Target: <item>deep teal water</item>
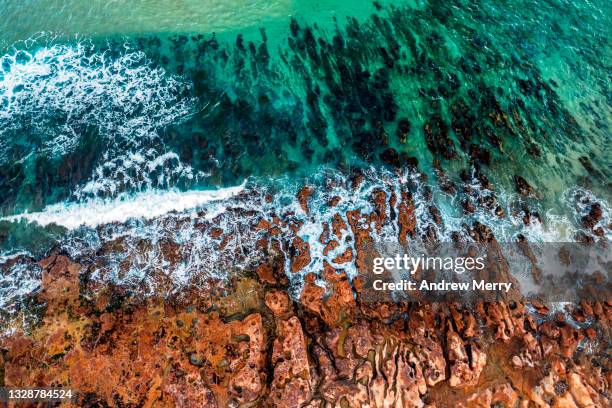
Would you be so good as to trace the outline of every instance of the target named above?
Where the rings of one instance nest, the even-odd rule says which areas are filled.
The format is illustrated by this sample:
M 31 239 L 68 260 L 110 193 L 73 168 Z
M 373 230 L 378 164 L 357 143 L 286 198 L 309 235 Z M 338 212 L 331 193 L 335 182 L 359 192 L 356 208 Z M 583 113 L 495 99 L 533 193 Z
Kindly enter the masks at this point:
M 537 197 L 528 201 L 542 212 L 567 216 L 567 192 L 577 187 L 587 189 L 606 202 L 610 199 L 610 131 L 612 112 L 610 27 L 612 23 L 610 2 L 552 0 L 535 3 L 516 1 L 434 1 L 358 6 L 353 17 L 301 13 L 294 18 L 278 16 L 263 23 L 259 33 L 251 21 L 243 36 L 237 26 L 215 35 L 207 31 L 186 33 L 107 32 L 82 36 L 44 34 L 6 47 L 0 61 L 0 211 L 4 216 L 41 210 L 56 203 L 105 199 L 155 189 L 203 189 L 233 186 L 248 178 L 260 184 L 279 178 L 293 185 L 327 167 L 348 175 L 356 168 L 410 167 L 427 175 L 431 184 L 438 184 L 437 165 L 455 184 L 475 175 L 489 179 L 498 192 L 514 193 L 514 175 L 521 175 L 536 189 Z M 6 252 L 20 248 L 42 253 L 63 232 L 4 221 L 0 225 L 0 245 Z

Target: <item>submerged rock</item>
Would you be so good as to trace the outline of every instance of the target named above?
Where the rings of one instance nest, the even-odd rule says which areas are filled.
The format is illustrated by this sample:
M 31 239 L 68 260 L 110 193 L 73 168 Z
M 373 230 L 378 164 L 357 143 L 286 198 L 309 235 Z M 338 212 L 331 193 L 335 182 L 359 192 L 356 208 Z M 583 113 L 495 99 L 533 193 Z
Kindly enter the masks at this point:
M 524 196 L 530 196 L 535 194 L 534 190 L 531 186 L 523 177 L 516 175 L 515 174 L 514 179 L 516 190 L 518 193 Z

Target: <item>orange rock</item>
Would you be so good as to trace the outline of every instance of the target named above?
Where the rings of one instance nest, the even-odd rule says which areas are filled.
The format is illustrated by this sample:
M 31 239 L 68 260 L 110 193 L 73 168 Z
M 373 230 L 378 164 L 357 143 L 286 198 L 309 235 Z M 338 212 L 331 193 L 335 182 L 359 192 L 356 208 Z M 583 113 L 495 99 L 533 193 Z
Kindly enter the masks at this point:
M 358 271 L 367 271 L 366 260 L 369 251 L 373 246 L 373 240 L 370 235 L 369 218 L 363 215 L 360 210 L 355 210 L 353 211 L 349 211 L 345 214 L 354 237 L 354 248 L 356 252 L 355 261 L 355 265 Z
M 256 225 L 255 228 L 259 230 L 267 230 L 271 228 L 272 224 L 268 221 L 262 218 L 261 218 Z
M 234 324 L 231 331 L 234 334 L 246 335 L 248 339 L 248 345 L 247 349 L 248 356 L 241 368 L 237 369 L 237 373 L 233 375 L 229 383 L 229 389 L 235 393 L 236 397 L 244 402 L 250 402 L 256 400 L 263 389 L 264 383 L 263 381 L 264 377 L 263 371 L 265 346 L 265 337 L 260 314 L 255 314 L 249 316 L 242 321 Z
M 281 320 L 277 324 L 277 335 L 273 345 L 272 360 L 274 367 L 274 373 L 270 391 L 271 401 L 280 407 L 299 407 L 311 399 L 314 389 L 314 383 L 310 372 L 311 368 L 308 356 L 306 342 L 299 319 L 294 316 L 286 321 Z
M 289 298 L 285 292 L 277 290 L 272 290 L 274 291 L 267 292 L 265 296 L 265 303 L 268 308 L 272 311 L 275 316 L 281 316 L 289 312 L 290 308 L 290 302 Z
M 220 228 L 213 228 L 210 232 L 210 236 L 213 238 L 218 238 L 222 236 L 223 232 L 224 231 Z M 263 220 L 261 220 L 260 223 L 260 225 Z
M 259 276 L 260 280 L 266 283 L 273 284 L 277 283 L 275 277 L 274 279 L 273 271 L 272 267 L 267 263 L 262 263 L 256 270 L 257 275 Z
M 49 304 L 49 306 L 56 308 L 61 306 L 65 307 L 70 305 L 75 307 L 78 300 L 80 290 L 79 285 L 79 274 L 81 266 L 70 261 L 66 256 L 60 255 L 52 257 L 41 265 L 45 265 L 42 277 L 42 285 L 43 289 L 40 296 L 41 300 Z
M 382 227 L 386 220 L 386 207 L 387 209 L 386 200 L 387 196 L 385 192 L 381 189 L 375 189 L 372 194 L 372 200 L 374 204 L 374 212 L 372 215 L 372 219 L 375 224 L 377 231 L 380 231 Z
M 473 343 L 469 344 L 469 348 L 467 348 L 461 338 L 453 329 L 449 329 L 447 333 L 447 338 L 448 358 L 451 366 L 450 369 L 451 376 L 449 382 L 450 386 L 456 388 L 461 388 L 476 385 L 487 360 L 486 354 L 481 351 L 477 344 Z
M 309 210 L 308 201 L 314 191 L 313 187 L 308 186 L 304 186 L 297 194 L 297 198 L 303 211 L 307 214 L 309 214 Z
M 339 245 L 339 244 L 336 240 L 332 240 L 327 243 L 323 250 L 323 255 L 326 256 L 332 251 L 338 247 Z
M 308 310 L 317 314 L 321 313 L 323 298 L 324 293 L 325 295 L 325 289 L 319 286 L 315 282 L 317 277 L 314 273 L 310 273 L 304 277 L 304 288 L 302 291 L 300 299 L 301 304 Z
M 251 269 L 236 272 L 227 282 L 209 280 L 201 287 L 187 288 L 177 296 L 164 291 L 164 296 L 132 294 L 123 287 L 87 283 L 87 269 L 58 254 L 41 260 L 42 289 L 32 302 L 47 306 L 35 310 L 37 319 L 22 327 L 19 320 L 0 336 L 3 386 L 68 386 L 82 392 L 75 406 L 214 407 L 239 406 L 306 406 L 473 407 L 508 406 L 608 407 L 612 372 L 606 353 L 612 308 L 609 302 L 584 302 L 572 311 L 572 318 L 589 324 L 585 329 L 574 327 L 562 318 L 552 319 L 548 306 L 531 302 L 542 319 L 534 319 L 522 301 L 481 302 L 475 305 L 407 302 L 369 302 L 364 297 L 364 276 L 349 279 L 346 272 L 323 261 L 323 269 L 306 275 L 299 302 L 291 302 L 285 264 L 298 273 L 311 263 L 309 244 L 298 237 L 303 224 L 294 213 L 261 219 L 249 228 L 258 233 L 257 246 L 267 258 L 255 269 L 259 279 L 253 278 Z M 326 247 L 325 254 L 353 239 L 353 246 L 334 258 L 334 264 L 354 263 L 358 271 L 364 271 L 368 257 L 374 255 L 372 232 L 396 217 L 400 230 L 398 240 L 405 242 L 417 233 L 414 205 L 408 191 L 398 196 L 380 190 L 373 192 L 374 212 L 350 211 L 325 224 L 319 242 Z M 489 227 L 476 223 L 470 232 L 477 242 L 492 244 L 492 256 L 499 256 L 499 247 Z M 180 255 L 180 246 L 166 241 L 161 253 L 167 259 Z M 508 272 L 503 266 L 487 272 L 487 278 L 504 278 Z M 164 270 L 154 277 L 163 282 Z M 224 236 L 208 228 L 220 240 Z M 393 211 L 399 197 L 398 214 Z M 302 197 L 308 211 L 308 197 Z
M 336 264 L 341 264 L 351 262 L 353 258 L 353 252 L 351 248 L 349 247 L 341 254 L 340 254 L 334 258 L 333 262 Z
M 323 225 L 323 230 L 319 238 L 319 242 L 322 244 L 327 244 L 330 240 L 330 233 L 329 224 L 326 222 L 324 222 Z
M 332 223 L 332 230 L 337 239 L 342 239 L 344 229 L 345 230 L 347 230 L 347 225 L 340 215 L 336 213 L 333 218 Z
M 401 245 L 405 245 L 407 242 L 407 236 L 414 237 L 415 233 L 416 223 L 414 204 L 411 194 L 403 190 L 401 193 L 402 200 L 398 207 L 398 222 L 400 229 L 398 238 Z
M 294 237 L 290 247 L 291 261 L 291 271 L 294 273 L 298 272 L 308 265 L 311 261 L 310 250 L 310 245 L 299 237 Z

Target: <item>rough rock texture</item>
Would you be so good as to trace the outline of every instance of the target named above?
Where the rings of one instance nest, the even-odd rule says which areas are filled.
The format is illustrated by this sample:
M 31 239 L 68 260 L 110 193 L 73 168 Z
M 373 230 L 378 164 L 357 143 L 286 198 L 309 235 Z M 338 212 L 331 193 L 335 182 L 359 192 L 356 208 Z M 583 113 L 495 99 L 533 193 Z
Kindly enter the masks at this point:
M 88 300 L 79 295 L 78 266 L 59 254 L 40 263 L 45 269 L 44 288 L 40 296 L 48 303 L 40 324 L 30 333 L 17 331 L 2 338 L 4 386 L 66 386 L 80 391 L 74 406 L 155 406 L 213 407 L 236 406 L 322 407 L 327 406 L 414 407 L 492 407 L 603 407 L 609 405 L 610 364 L 605 354 L 612 308 L 609 304 L 583 302 L 572 314 L 585 314 L 596 323 L 588 329 L 578 329 L 555 318 L 537 322 L 521 303 L 482 303 L 471 309 L 455 305 L 417 303 L 391 305 L 377 316 L 370 309 L 380 307 L 360 303 L 346 277 L 329 270 L 326 279 L 333 284 L 330 297 L 309 278 L 300 303 L 293 302 L 283 290 L 261 286 L 248 277 L 234 282 L 224 297 L 190 295 L 184 302 L 176 303 L 156 299 L 138 300 L 107 290 Z M 591 351 L 581 341 L 590 336 L 600 341 Z M 218 303 L 232 304 L 221 313 L 211 306 Z M 240 298 L 246 287 L 252 297 L 247 303 Z
M 338 213 L 319 239 L 324 244 L 342 240 L 349 231 L 354 238 L 352 250 L 339 252 L 333 265 L 325 261 L 321 271 L 305 273 L 304 286 L 298 296 L 291 292 L 287 274 L 296 275 L 311 264 L 310 245 L 297 236 L 280 234 L 279 228 L 300 229 L 275 217 L 257 220 L 252 227 L 265 232 L 258 245 L 268 251 L 268 258 L 255 269 L 237 274 L 226 282 L 215 282 L 171 296 L 141 296 L 122 287 L 107 285 L 92 290 L 84 266 L 56 253 L 38 262 L 43 271 L 41 291 L 33 298 L 40 306 L 37 322 L 29 327 L 18 325 L 19 319 L 0 338 L 0 377 L 3 386 L 63 386 L 79 391 L 72 407 L 223 407 L 234 406 L 321 407 L 610 407 L 611 364 L 608 357 L 612 303 L 585 301 L 562 310 L 534 302 L 515 301 L 483 302 L 470 306 L 451 303 L 375 303 L 363 301 L 361 279 L 350 280 L 342 266 L 348 263 L 364 268 L 364 250 L 373 238 L 371 234 L 391 217 L 398 219 L 398 241 L 410 240 L 416 233 L 415 208 L 408 190 L 397 195 L 374 191 L 372 214 L 358 210 Z M 474 240 L 497 244 L 488 227 L 477 223 L 468 230 Z M 491 272 L 491 278 L 509 279 L 503 265 Z M 387 203 L 398 207 L 397 214 L 389 215 Z M 302 194 L 305 212 L 308 208 L 308 194 Z

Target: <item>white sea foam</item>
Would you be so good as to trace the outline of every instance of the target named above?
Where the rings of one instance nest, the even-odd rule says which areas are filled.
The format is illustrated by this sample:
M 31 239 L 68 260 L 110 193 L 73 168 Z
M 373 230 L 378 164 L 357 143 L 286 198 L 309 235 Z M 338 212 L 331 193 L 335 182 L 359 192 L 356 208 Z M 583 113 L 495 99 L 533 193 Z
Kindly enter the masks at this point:
M 96 197 L 114 197 L 126 191 L 143 191 L 157 189 L 171 189 L 181 181 L 192 182 L 198 182 L 210 175 L 202 171 L 198 171 L 186 164 L 182 163 L 178 155 L 173 152 L 160 153 L 157 149 L 149 148 L 112 156 L 106 152 L 101 164 L 95 168 L 89 180 L 83 185 L 78 187 L 74 193 L 74 197 L 78 200 Z
M 23 298 L 36 291 L 40 288 L 42 271 L 40 267 L 35 263 L 20 259 L 22 255 L 21 254 L 11 257 L 0 257 L 0 310 L 4 311 L 13 312 L 15 307 Z
M 168 188 L 183 179 L 203 178 L 203 174 L 182 163 L 175 154 L 150 146 L 156 143 L 163 146 L 159 132 L 165 127 L 179 122 L 195 111 L 195 100 L 187 96 L 191 85 L 180 77 L 168 73 L 162 68 L 152 63 L 143 52 L 130 49 L 127 45 L 121 49 L 107 50 L 96 48 L 87 41 L 70 45 L 59 44 L 41 47 L 32 51 L 15 50 L 0 57 L 0 161 L 20 162 L 34 153 L 61 156 L 75 151 L 86 135 L 93 133 L 97 139 L 93 142 L 101 147 L 105 157 L 97 158 L 100 163 L 88 182 L 76 190 L 76 198 L 114 195 L 131 188 Z M 147 161 L 137 161 L 139 155 Z
M 246 182 L 240 185 L 216 190 L 195 190 L 183 192 L 177 191 L 164 191 L 158 190 L 142 192 L 131 195 L 123 195 L 113 199 L 93 199 L 82 202 L 70 202 L 51 205 L 39 212 L 19 214 L 2 218 L 4 220 L 10 221 L 27 220 L 43 226 L 54 224 L 62 226 L 68 229 L 75 229 L 81 226 L 95 227 L 99 225 L 114 223 L 121 223 L 131 218 L 137 218 L 152 219 L 174 211 L 180 212 L 197 208 L 211 202 L 226 200 L 244 191 Z
M 286 275 L 291 281 L 290 289 L 293 296 L 298 299 L 307 273 L 321 276 L 325 262 L 353 278 L 357 272 L 353 262 L 335 264 L 334 258 L 348 249 L 355 251 L 355 237 L 350 227 L 344 230 L 335 249 L 325 254 L 325 243 L 320 240 L 326 223 L 330 226 L 336 214 L 348 225 L 347 211 L 362 210 L 364 224 L 377 244 L 397 243 L 399 228 L 397 221 L 402 190 L 411 192 L 417 220 L 416 233 L 418 240 L 432 227 L 442 243 L 452 241 L 452 232 L 458 232 L 470 241 L 466 228 L 478 221 L 490 227 L 499 242 L 515 242 L 519 233 L 525 235 L 530 242 L 553 242 L 572 241 L 579 226 L 580 215 L 587 210 L 568 201 L 568 214 L 542 213 L 543 223 L 524 224 L 521 214 L 511 213 L 512 202 L 521 199 L 514 194 L 497 193 L 498 203 L 504 208 L 506 216 L 501 219 L 491 211 L 479 207 L 474 215 L 461 215 L 457 200 L 439 190 L 436 185 L 429 185 L 414 173 L 397 174 L 378 169 L 372 169 L 366 172 L 364 181 L 359 188 L 353 190 L 350 180 L 340 172 L 324 169 L 309 180 L 296 181 L 288 177 L 278 180 L 251 180 L 248 186 L 242 185 L 216 191 L 155 191 L 133 195 L 129 198 L 109 200 L 94 199 L 83 202 L 53 206 L 41 212 L 10 217 L 14 219 L 24 218 L 43 224 L 57 223 L 73 230 L 60 246 L 76 259 L 96 259 L 91 279 L 126 286 L 149 293 L 163 294 L 160 290 L 175 293 L 185 287 L 207 285 L 207 279 L 224 280 L 238 272 L 252 270 L 275 255 L 277 249 L 284 253 Z M 368 223 L 369 215 L 375 210 L 372 200 L 373 190 L 383 190 L 389 198 L 393 192 L 398 198 L 394 208 L 387 205 L 386 219 L 379 232 L 373 223 Z M 296 236 L 309 243 L 311 262 L 297 273 L 292 273 L 290 246 Z M 263 250 L 258 242 L 265 237 L 264 232 L 255 227 L 261 219 L 272 220 L 276 214 L 283 221 L 272 239 L 282 243 L 276 250 Z M 309 200 L 309 213 L 303 211 L 295 195 L 304 183 L 316 186 Z M 432 204 L 429 189 L 442 218 L 441 225 L 436 225 L 428 208 Z M 578 190 L 591 201 L 604 201 L 583 190 Z M 603 204 L 604 220 L 610 220 L 608 206 Z M 340 202 L 331 208 L 328 203 L 334 197 L 340 197 Z M 161 273 L 167 279 L 161 286 L 157 280 Z M 325 287 L 324 280 L 317 280 L 318 284 Z M 84 229 L 80 225 L 98 227 Z M 269 192 L 273 200 L 265 199 Z
M 56 45 L 44 47 L 32 52 L 21 50 L 6 54 L 0 58 L 0 127 L 4 132 L 26 126 L 40 130 L 47 138 L 44 147 L 60 153 L 77 143 L 83 126 L 97 126 L 103 137 L 112 142 L 128 142 L 138 144 L 139 139 L 153 137 L 160 128 L 189 113 L 193 107 L 192 101 L 182 96 L 189 86 L 179 78 L 168 74 L 162 68 L 154 66 L 144 53 L 126 48 L 118 55 L 96 50 L 91 44 L 84 42 L 71 45 Z

